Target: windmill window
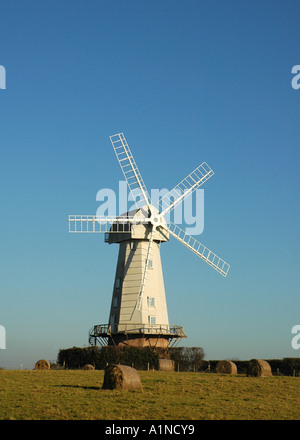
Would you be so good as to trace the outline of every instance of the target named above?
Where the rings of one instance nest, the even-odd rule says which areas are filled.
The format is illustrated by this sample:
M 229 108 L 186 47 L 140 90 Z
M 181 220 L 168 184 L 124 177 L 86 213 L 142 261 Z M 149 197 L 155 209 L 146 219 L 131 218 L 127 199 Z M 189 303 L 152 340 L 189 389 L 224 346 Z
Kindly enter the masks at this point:
M 153 269 L 153 260 L 149 259 L 146 259 L 146 263 L 148 268 Z
M 132 244 L 132 250 L 136 250 L 137 248 L 137 241 L 134 241 Z
M 149 323 L 150 324 L 156 324 L 156 316 L 152 316 L 154 315 L 148 317 Z
M 121 284 L 121 278 L 117 277 L 119 278 L 116 278 L 116 281 L 115 286 L 118 290 L 120 288 Z
M 113 307 L 117 307 L 118 305 L 118 299 L 119 298 L 115 297 L 113 299 Z
M 155 298 L 153 297 L 149 297 L 147 298 L 148 300 L 148 307 L 155 307 Z

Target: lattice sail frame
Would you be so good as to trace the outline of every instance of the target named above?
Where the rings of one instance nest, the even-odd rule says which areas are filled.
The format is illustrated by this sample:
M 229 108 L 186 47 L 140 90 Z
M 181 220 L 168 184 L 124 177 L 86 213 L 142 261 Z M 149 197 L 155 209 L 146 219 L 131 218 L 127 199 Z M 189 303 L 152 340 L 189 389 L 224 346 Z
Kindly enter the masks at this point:
M 115 135 L 109 136 L 118 161 L 124 176 L 127 182 L 130 191 L 135 202 L 137 208 L 141 208 L 146 205 L 150 210 L 150 197 L 141 175 L 123 133 L 120 133 Z M 136 200 L 139 198 L 141 200 Z
M 140 224 L 142 220 L 145 223 L 146 219 L 139 220 L 134 217 L 105 217 L 90 215 L 69 215 L 69 233 L 110 233 L 108 232 L 116 233 L 126 233 L 130 232 L 132 224 Z
M 161 209 L 161 215 L 163 216 L 168 213 L 172 211 L 175 207 L 181 203 L 206 181 L 213 176 L 214 172 L 208 165 L 205 161 L 203 163 L 187 176 L 158 202 L 159 206 Z

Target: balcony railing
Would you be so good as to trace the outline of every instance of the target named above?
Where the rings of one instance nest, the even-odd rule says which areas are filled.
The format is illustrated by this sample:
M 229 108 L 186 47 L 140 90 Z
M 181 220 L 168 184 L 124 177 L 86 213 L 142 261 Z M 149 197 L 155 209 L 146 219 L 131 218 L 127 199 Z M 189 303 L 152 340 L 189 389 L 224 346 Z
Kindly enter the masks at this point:
M 184 338 L 186 336 L 183 330 L 183 327 L 175 325 L 153 324 L 135 324 L 132 323 L 128 324 L 105 324 L 95 325 L 90 331 L 90 336 L 99 337 L 105 337 L 111 334 L 119 333 L 140 335 L 144 334 L 155 335 L 163 335 L 173 337 L 179 337 Z

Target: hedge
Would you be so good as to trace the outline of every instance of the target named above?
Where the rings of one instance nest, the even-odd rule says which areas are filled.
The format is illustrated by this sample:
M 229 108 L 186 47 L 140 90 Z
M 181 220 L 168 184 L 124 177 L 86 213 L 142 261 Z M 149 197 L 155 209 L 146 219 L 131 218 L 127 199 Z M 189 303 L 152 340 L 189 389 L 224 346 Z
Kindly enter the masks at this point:
M 105 347 L 91 347 L 81 348 L 75 347 L 67 349 L 62 349 L 59 351 L 57 361 L 60 366 L 71 369 L 78 369 L 83 367 L 84 365 L 89 364 L 93 365 L 97 369 L 104 369 L 109 364 L 113 364 L 113 363 L 133 366 L 137 369 L 143 370 L 149 369 L 158 369 L 158 353 L 149 347 L 140 348 L 132 347 L 128 347 L 120 348 L 112 346 L 107 346 Z
M 216 372 L 216 366 L 220 360 L 204 360 L 204 350 L 200 347 L 182 347 L 169 349 L 168 352 L 150 347 L 139 348 L 133 347 L 125 347 L 121 348 L 112 346 L 98 347 L 94 347 L 75 348 L 61 349 L 58 354 L 57 363 L 62 367 L 70 369 L 79 369 L 83 367 L 87 364 L 91 364 L 97 369 L 103 369 L 109 364 L 120 364 L 132 366 L 139 370 L 158 369 L 159 361 L 159 357 L 168 357 L 174 361 L 175 365 L 175 371 Z M 265 359 L 270 365 L 273 375 L 300 376 L 300 358 L 285 358 L 281 359 Z M 249 360 L 240 360 L 228 359 L 235 363 L 238 374 L 246 374 L 249 364 Z

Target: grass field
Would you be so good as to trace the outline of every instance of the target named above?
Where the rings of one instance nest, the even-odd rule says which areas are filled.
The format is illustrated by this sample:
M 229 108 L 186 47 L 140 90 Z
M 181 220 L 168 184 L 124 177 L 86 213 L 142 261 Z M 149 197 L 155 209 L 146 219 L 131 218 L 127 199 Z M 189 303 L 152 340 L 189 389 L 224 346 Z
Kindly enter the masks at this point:
M 25 419 L 34 420 L 156 420 L 219 420 L 224 419 L 239 420 L 300 420 L 300 378 L 282 376 L 258 378 L 241 375 L 233 376 L 208 373 L 185 373 L 152 371 L 148 372 L 139 371 L 144 392 L 132 391 L 101 390 L 105 371 L 61 370 L 40 371 L 36 370 L 0 370 L 0 419 L 21 420 Z

